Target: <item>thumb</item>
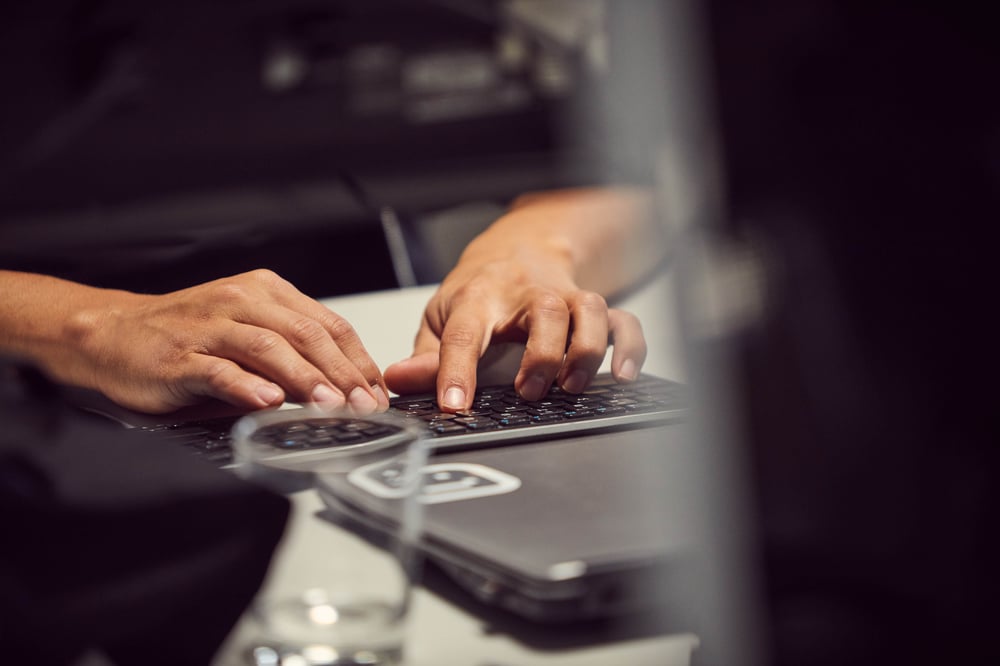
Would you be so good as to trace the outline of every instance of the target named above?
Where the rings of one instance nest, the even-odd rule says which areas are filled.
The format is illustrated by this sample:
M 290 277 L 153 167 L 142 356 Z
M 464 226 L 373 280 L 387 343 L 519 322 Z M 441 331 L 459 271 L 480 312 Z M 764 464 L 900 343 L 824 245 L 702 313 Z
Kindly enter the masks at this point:
M 384 378 L 389 389 L 394 392 L 401 395 L 416 393 L 434 392 L 439 365 L 439 355 L 437 349 L 416 354 L 412 356 L 387 367 L 384 372 Z

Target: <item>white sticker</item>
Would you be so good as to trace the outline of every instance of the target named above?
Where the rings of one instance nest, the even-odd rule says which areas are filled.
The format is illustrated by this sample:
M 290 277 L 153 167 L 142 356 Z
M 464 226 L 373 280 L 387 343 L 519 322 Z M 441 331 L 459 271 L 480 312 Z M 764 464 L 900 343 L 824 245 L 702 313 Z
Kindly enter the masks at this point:
M 419 501 L 425 504 L 434 504 L 510 493 L 521 487 L 521 481 L 517 477 L 483 465 L 468 463 L 439 463 L 425 466 L 422 471 L 423 483 Z M 398 472 L 391 464 L 377 463 L 353 470 L 348 476 L 349 482 L 375 496 L 385 498 L 400 498 L 405 496 L 407 491 Z

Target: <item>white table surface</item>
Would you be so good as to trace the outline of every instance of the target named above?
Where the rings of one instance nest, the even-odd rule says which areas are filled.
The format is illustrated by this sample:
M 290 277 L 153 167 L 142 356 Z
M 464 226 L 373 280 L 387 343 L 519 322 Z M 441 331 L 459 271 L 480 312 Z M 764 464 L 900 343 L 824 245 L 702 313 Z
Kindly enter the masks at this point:
M 416 592 L 406 647 L 406 666 L 503 666 L 526 665 L 551 666 L 595 666 L 626 665 L 686 666 L 698 639 L 691 634 L 630 636 L 627 627 L 596 635 L 588 627 L 586 636 L 572 627 L 553 628 L 520 622 L 511 623 L 475 613 L 421 586 Z M 351 321 L 375 361 L 382 367 L 408 356 L 423 309 L 435 287 L 421 287 L 324 299 L 323 303 Z M 616 305 L 639 314 L 650 348 L 643 371 L 683 381 L 684 375 L 675 328 L 669 314 L 669 279 L 663 276 Z M 330 538 L 321 531 L 338 529 L 312 515 L 322 507 L 318 497 L 308 491 L 293 495 L 293 516 L 285 537 L 272 564 L 272 571 L 280 571 L 283 563 L 322 552 L 317 543 Z M 235 666 L 246 663 L 242 657 L 249 630 L 244 622 L 237 627 L 216 658 L 214 666 Z M 500 366 L 509 368 L 510 352 Z M 275 584 L 273 575 L 264 585 Z M 608 368 L 610 352 L 602 369 Z

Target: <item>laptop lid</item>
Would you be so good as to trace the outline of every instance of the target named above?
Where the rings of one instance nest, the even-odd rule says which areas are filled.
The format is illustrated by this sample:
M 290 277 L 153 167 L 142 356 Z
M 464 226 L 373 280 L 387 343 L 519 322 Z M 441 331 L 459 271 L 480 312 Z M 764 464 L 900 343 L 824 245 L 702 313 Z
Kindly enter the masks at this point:
M 692 476 L 685 470 L 691 441 L 682 422 L 504 447 L 437 454 L 425 470 L 423 552 L 459 585 L 480 601 L 537 621 L 556 622 L 611 616 L 669 605 L 670 597 L 661 593 L 683 578 L 695 546 L 696 507 L 690 506 Z M 322 482 L 320 491 L 331 511 L 328 517 L 379 538 L 388 500 L 378 496 L 380 469 L 373 469 L 352 483 Z M 667 520 L 663 508 L 670 507 Z

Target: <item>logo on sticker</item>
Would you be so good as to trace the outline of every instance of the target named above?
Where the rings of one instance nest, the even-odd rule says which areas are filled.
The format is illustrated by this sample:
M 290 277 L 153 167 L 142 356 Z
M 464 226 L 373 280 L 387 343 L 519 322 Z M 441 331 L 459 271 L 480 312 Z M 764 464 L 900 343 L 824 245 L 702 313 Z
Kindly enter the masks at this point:
M 435 504 L 510 493 L 522 486 L 519 478 L 496 469 L 474 463 L 439 463 L 425 466 L 422 470 L 422 486 L 419 502 L 426 504 Z M 349 475 L 349 481 L 358 487 L 376 496 L 386 498 L 400 498 L 406 495 L 406 483 L 399 465 L 376 463 L 352 471 Z

